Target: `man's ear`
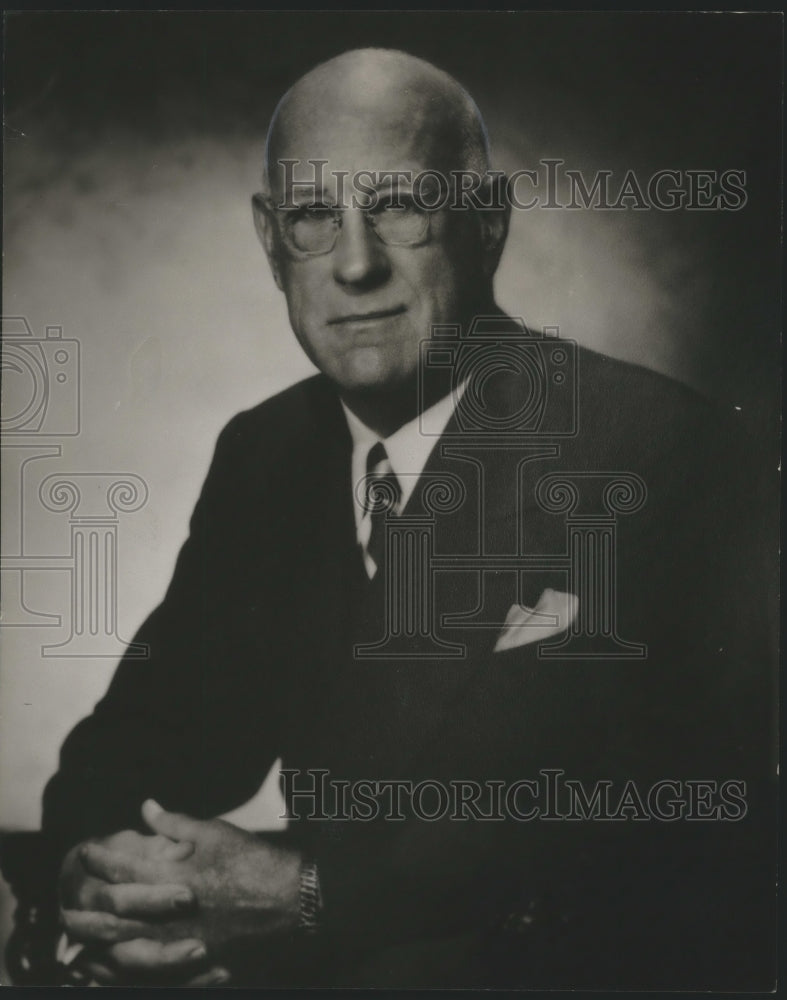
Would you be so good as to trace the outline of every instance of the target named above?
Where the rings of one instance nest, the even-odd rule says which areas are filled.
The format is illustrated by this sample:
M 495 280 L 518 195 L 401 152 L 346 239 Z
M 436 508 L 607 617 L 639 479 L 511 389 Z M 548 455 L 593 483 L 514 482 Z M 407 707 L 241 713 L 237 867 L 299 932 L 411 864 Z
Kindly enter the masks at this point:
M 507 196 L 508 182 L 506 177 L 498 175 L 494 179 L 494 184 L 489 203 L 492 207 L 478 210 L 482 239 L 484 272 L 490 278 L 495 274 L 507 239 L 511 212 L 511 203 Z
M 283 290 L 279 264 L 280 252 L 280 243 L 273 214 L 273 208 L 266 196 L 258 193 L 252 196 L 253 219 L 256 233 L 265 251 L 274 280 L 279 289 Z

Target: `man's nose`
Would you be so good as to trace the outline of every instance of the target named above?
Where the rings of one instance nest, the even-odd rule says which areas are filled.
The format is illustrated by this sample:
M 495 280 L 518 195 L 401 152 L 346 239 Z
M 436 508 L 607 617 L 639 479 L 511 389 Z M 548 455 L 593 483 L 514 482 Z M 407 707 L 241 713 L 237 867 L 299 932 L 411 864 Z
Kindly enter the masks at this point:
M 342 224 L 333 253 L 334 276 L 337 282 L 349 288 L 364 290 L 384 282 L 390 274 L 390 262 L 384 245 L 366 222 L 363 211 L 357 208 L 346 208 L 342 215 Z

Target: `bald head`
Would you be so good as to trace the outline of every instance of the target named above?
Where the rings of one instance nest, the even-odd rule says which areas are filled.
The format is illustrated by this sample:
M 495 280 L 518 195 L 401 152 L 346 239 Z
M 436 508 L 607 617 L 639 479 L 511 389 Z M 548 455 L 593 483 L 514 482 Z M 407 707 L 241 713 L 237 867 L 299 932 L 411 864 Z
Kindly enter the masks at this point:
M 363 49 L 348 52 L 314 68 L 286 93 L 273 116 L 266 147 L 267 190 L 253 197 L 254 221 L 277 283 L 286 296 L 290 324 L 308 357 L 339 389 L 343 400 L 367 425 L 384 437 L 415 416 L 420 405 L 446 392 L 442 379 L 427 377 L 425 395 L 418 395 L 422 343 L 436 327 L 469 326 L 473 317 L 494 310 L 493 279 L 507 231 L 509 205 L 455 201 L 455 197 L 480 187 L 492 192 L 495 171 L 489 171 L 486 135 L 479 111 L 466 91 L 452 78 L 425 61 L 395 50 Z
M 286 158 L 304 161 L 321 156 L 321 138 L 340 136 L 360 156 L 355 169 L 377 170 L 389 166 L 381 162 L 362 162 L 364 154 L 381 158 L 389 151 L 401 163 L 405 158 L 436 170 L 472 170 L 483 175 L 489 168 L 488 142 L 482 118 L 473 100 L 454 78 L 425 61 L 400 51 L 370 48 L 349 51 L 315 67 L 292 86 L 276 108 L 267 134 L 265 165 L 266 179 L 275 180 L 277 163 Z

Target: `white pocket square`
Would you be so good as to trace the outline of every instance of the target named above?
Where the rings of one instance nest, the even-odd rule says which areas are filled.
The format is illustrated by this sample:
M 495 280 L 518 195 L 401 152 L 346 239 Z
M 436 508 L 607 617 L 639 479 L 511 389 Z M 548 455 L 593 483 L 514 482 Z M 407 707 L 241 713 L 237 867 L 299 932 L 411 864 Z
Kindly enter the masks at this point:
M 576 595 L 547 588 L 542 593 L 535 607 L 531 608 L 517 604 L 512 605 L 506 617 L 505 624 L 498 637 L 493 652 L 509 650 L 540 641 L 566 630 L 574 620 L 578 611 L 579 601 Z

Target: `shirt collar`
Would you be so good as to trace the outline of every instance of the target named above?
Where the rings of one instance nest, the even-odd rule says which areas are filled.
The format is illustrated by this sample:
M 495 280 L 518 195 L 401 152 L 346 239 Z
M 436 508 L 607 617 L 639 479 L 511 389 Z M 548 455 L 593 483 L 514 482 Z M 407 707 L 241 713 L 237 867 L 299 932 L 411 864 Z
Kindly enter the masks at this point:
M 342 405 L 353 442 L 353 485 L 366 473 L 366 461 L 369 451 L 374 444 L 382 440 L 392 468 L 399 481 L 402 493 L 402 508 L 406 505 L 423 470 L 437 440 L 443 433 L 465 388 L 463 383 L 413 419 L 386 438 L 381 438 L 358 418 L 342 401 Z

